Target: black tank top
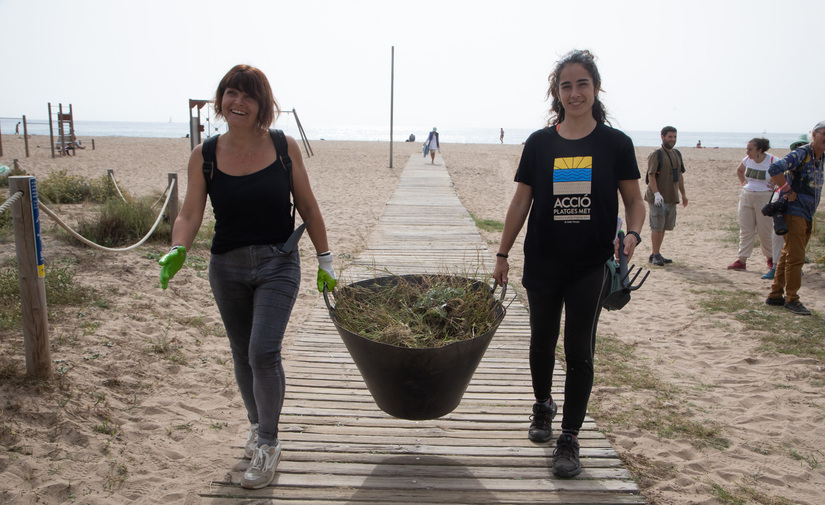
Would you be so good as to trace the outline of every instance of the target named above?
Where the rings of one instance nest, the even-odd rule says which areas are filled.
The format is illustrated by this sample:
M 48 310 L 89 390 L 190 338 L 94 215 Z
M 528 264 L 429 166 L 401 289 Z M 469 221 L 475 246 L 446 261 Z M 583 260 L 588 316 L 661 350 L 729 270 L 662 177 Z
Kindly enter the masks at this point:
M 294 230 L 291 211 L 289 182 L 287 172 L 280 160 L 276 161 L 264 169 L 248 175 L 234 176 L 223 173 L 215 166 L 209 193 L 216 221 L 211 250 L 213 254 L 221 254 L 243 246 L 267 244 L 283 244 Z

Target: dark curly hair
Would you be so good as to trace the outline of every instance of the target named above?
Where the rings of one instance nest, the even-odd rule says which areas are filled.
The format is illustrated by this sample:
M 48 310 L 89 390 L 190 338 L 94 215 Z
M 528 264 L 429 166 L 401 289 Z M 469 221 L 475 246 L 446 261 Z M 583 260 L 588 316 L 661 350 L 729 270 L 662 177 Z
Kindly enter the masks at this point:
M 588 50 L 573 50 L 557 61 L 554 69 L 548 78 L 549 85 L 548 90 L 546 95 L 546 99 L 552 99 L 549 113 L 548 126 L 552 126 L 561 123 L 565 117 L 565 110 L 559 99 L 559 81 L 560 75 L 565 66 L 575 63 L 581 64 L 588 72 L 593 82 L 594 88 L 601 90 L 601 80 L 599 72 L 595 62 L 595 56 Z M 599 123 L 605 123 L 610 124 L 607 118 L 606 109 L 596 94 L 592 109 L 592 113 L 595 120 Z
M 761 152 L 767 152 L 770 148 L 770 141 L 766 138 L 754 138 L 749 141 L 749 143 L 754 143 L 755 147 Z

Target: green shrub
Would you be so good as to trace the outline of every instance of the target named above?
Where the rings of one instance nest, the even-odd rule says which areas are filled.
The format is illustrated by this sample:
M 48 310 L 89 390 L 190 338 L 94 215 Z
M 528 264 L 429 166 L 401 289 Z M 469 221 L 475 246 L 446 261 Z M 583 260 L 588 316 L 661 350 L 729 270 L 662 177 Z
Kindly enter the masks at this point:
M 17 168 L 12 167 L 7 173 L 0 178 L 0 188 L 8 188 L 9 186 L 8 177 L 15 176 L 20 176 L 29 175 L 23 169 Z
M 89 183 L 90 191 L 89 199 L 95 203 L 104 203 L 112 199 L 121 199 L 116 187 L 110 176 L 104 175 L 97 179 L 93 180 Z M 130 196 L 123 190 L 123 196 L 127 201 L 131 200 Z
M 46 298 L 48 306 L 73 305 L 82 305 L 94 301 L 97 297 L 96 292 L 91 288 L 80 286 L 74 282 L 75 271 L 66 263 L 58 262 L 53 264 L 47 264 L 45 278 Z M 18 329 L 22 327 L 22 322 L 19 281 L 16 264 L 0 268 L 0 330 L 7 330 Z
M 8 208 L 0 214 L 0 238 L 4 237 L 13 233 L 13 224 L 12 213 L 11 208 Z
M 92 242 L 107 247 L 121 247 L 131 245 L 140 240 L 151 228 L 157 218 L 156 212 L 146 202 L 128 203 L 118 199 L 112 199 L 101 206 L 100 214 L 96 221 L 81 221 L 76 228 L 78 233 Z M 171 237 L 168 223 L 158 228 L 152 238 L 153 241 L 169 241 Z
M 91 193 L 91 185 L 81 176 L 68 174 L 67 170 L 63 169 L 49 174 L 46 178 L 39 180 L 37 185 L 38 193 L 38 197 L 55 204 L 74 203 L 81 203 L 90 197 Z

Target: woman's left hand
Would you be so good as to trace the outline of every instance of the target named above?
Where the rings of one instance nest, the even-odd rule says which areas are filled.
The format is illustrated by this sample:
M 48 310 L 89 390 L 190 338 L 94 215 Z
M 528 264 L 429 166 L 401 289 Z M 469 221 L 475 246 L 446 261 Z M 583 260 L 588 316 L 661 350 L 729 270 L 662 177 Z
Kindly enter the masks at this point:
M 509 263 L 506 258 L 501 257 L 497 257 L 493 275 L 494 281 L 495 279 L 497 285 L 502 286 L 508 282 Z
M 317 255 L 319 266 L 317 276 L 317 285 L 319 292 L 323 293 L 325 285 L 328 291 L 333 291 L 337 284 L 337 277 L 334 270 L 333 263 L 333 259 L 334 257 L 330 251 Z

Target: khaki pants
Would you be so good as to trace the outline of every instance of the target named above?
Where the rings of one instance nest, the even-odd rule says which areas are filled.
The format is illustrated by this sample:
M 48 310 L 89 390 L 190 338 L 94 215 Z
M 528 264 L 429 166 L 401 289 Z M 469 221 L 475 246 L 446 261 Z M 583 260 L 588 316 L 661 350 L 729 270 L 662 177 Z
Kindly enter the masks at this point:
M 761 213 L 761 209 L 771 199 L 772 191 L 749 191 L 741 189 L 738 211 L 740 234 L 738 257 L 746 259 L 750 257 L 755 243 L 756 236 L 758 235 L 762 252 L 765 258 L 774 258 L 774 262 L 779 259 L 774 257 L 772 251 L 773 221 L 772 217 L 765 216 Z
M 781 257 L 778 262 L 775 275 L 771 289 L 770 298 L 778 299 L 782 297 L 784 292 L 786 304 L 799 301 L 798 291 L 801 285 L 802 273 L 802 267 L 805 261 L 805 250 L 812 231 L 812 223 L 799 216 L 785 214 L 784 218 L 789 231 L 784 236 L 784 244 Z

